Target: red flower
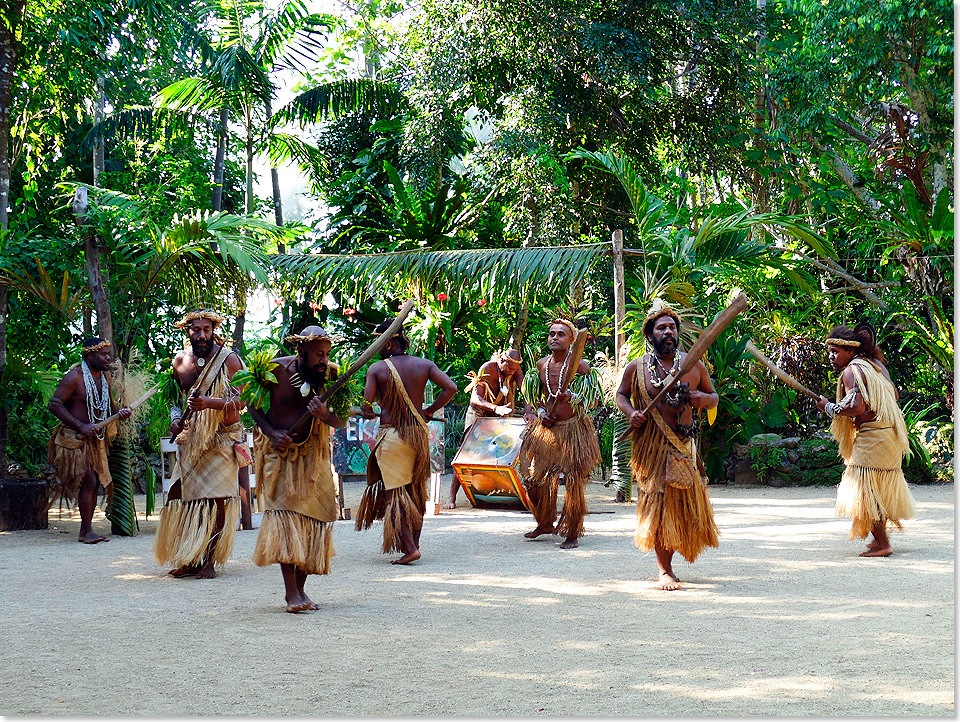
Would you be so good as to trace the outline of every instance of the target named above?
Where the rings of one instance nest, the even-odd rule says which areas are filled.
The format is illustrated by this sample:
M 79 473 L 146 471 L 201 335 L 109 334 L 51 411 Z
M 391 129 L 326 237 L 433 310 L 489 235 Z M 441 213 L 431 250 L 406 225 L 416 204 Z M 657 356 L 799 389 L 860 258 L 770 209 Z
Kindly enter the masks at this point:
M 308 303 L 309 308 L 310 308 L 315 311 L 317 311 L 320 309 L 320 305 L 317 303 L 312 301 Z
M 348 316 L 352 316 L 357 313 L 357 309 L 353 308 L 345 308 L 343 312 L 344 312 L 344 314 Z
M 478 301 L 478 305 L 481 306 L 481 307 L 486 305 L 487 303 L 487 299 L 481 299 Z
M 275 299 L 274 302 L 277 306 L 281 305 L 282 301 L 281 299 Z
M 398 310 L 402 310 L 404 305 L 402 301 L 401 303 L 399 303 L 397 308 Z
M 448 298 L 447 294 L 441 292 L 437 295 L 438 300 L 442 302 L 447 300 Z

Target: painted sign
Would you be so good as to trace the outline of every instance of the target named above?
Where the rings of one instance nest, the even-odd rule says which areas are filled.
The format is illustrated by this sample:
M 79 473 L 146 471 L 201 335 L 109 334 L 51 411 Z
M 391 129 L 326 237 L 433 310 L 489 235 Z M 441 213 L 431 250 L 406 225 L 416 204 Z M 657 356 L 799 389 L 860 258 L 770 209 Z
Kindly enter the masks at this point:
M 365 419 L 358 415 L 350 415 L 347 420 L 346 426 L 341 429 L 336 429 L 333 435 L 333 461 L 338 474 L 364 475 L 371 447 L 375 441 L 379 428 L 379 418 Z M 444 447 L 444 423 L 437 421 L 428 422 L 432 471 L 443 474 L 445 466 Z

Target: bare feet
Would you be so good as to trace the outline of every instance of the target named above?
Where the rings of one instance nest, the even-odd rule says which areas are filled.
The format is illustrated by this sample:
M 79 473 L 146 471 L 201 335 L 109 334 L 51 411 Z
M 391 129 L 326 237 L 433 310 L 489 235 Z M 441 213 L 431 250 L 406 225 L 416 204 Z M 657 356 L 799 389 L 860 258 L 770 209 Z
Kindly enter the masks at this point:
M 557 532 L 553 526 L 546 527 L 542 526 L 538 526 L 535 530 L 525 533 L 523 537 L 530 539 L 536 538 L 542 535 L 547 534 L 554 534 Z
M 665 572 L 661 572 L 657 588 L 661 590 L 670 591 L 680 589 L 681 587 L 679 580 L 675 575 Z
M 199 565 L 185 565 L 167 572 L 169 575 L 175 578 L 180 578 L 197 575 L 200 569 Z
M 448 501 L 442 505 L 441 508 L 444 509 L 455 509 L 456 505 L 455 501 Z
M 212 579 L 216 577 L 216 573 L 212 562 L 207 562 L 197 573 L 197 579 Z
M 287 604 L 286 611 L 289 613 L 297 613 L 310 610 L 313 603 L 308 600 L 306 602 L 300 601 Z
M 407 554 L 396 560 L 391 561 L 391 564 L 400 565 L 405 565 L 417 560 L 421 558 L 421 553 L 417 550 L 408 554 Z
M 578 547 L 578 541 L 576 538 L 572 538 L 568 537 L 560 544 L 560 548 L 565 549 L 570 549 Z
M 78 542 L 88 544 L 96 544 L 102 542 L 107 542 L 111 539 L 97 534 L 91 530 L 85 534 L 81 534 L 78 538 Z
M 859 555 L 861 557 L 886 557 L 892 555 L 892 548 L 888 546 L 882 547 L 878 545 L 869 548 L 868 551 L 864 552 Z

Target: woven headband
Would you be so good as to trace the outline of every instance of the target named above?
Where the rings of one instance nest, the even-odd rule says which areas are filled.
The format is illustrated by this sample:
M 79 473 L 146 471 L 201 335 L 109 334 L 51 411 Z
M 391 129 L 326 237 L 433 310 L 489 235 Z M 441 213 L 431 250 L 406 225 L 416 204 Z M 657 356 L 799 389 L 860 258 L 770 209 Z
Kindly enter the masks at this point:
M 201 319 L 206 319 L 211 321 L 215 329 L 225 321 L 224 317 L 209 309 L 203 309 L 186 314 L 175 324 L 177 328 L 185 329 L 192 320 Z
M 300 344 L 313 341 L 324 340 L 332 342 L 343 340 L 343 338 L 338 336 L 333 336 L 325 333 L 323 334 L 310 333 L 312 334 L 302 335 L 297 334 L 285 336 L 285 341 L 288 343 L 295 343 Z
M 838 338 L 827 338 L 825 342 L 827 344 L 833 344 L 843 346 L 857 347 L 861 346 L 861 342 L 853 340 L 844 339 Z
M 93 353 L 109 347 L 111 344 L 109 340 L 104 340 L 98 344 L 91 346 L 82 348 L 82 353 L 84 354 Z
M 556 318 L 551 322 L 551 326 L 558 323 L 564 325 L 569 328 L 573 336 L 575 337 L 578 335 L 578 331 L 572 322 L 566 319 L 560 318 Z

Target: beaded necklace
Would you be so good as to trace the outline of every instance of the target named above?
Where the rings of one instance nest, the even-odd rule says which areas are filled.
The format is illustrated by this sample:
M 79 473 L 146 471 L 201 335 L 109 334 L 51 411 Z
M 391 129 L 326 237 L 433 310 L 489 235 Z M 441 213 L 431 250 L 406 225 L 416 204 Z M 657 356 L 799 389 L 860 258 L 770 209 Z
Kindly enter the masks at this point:
M 81 364 L 86 392 L 86 401 L 89 423 L 96 424 L 106 419 L 109 413 L 110 405 L 109 389 L 105 372 L 101 371 L 100 378 L 102 388 L 98 391 L 90 369 L 85 360 Z M 97 438 L 103 439 L 105 429 L 100 429 L 97 433 Z
M 556 392 L 552 391 L 550 381 L 550 365 L 552 358 L 548 359 L 546 370 L 546 383 L 548 394 L 548 398 L 554 398 L 559 395 L 563 377 L 564 377 L 570 357 L 570 350 L 568 350 L 567 355 L 561 367 L 558 379 L 558 386 Z

